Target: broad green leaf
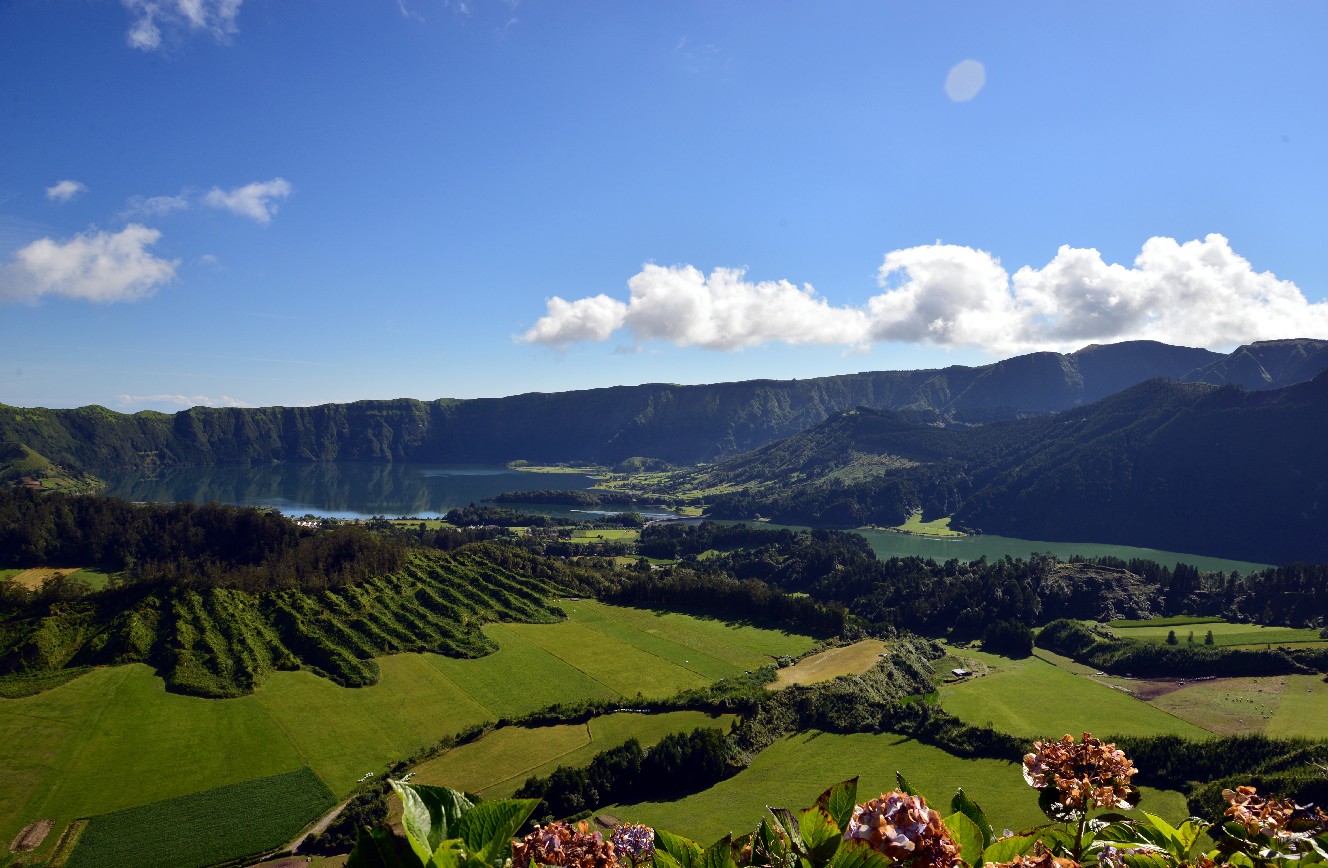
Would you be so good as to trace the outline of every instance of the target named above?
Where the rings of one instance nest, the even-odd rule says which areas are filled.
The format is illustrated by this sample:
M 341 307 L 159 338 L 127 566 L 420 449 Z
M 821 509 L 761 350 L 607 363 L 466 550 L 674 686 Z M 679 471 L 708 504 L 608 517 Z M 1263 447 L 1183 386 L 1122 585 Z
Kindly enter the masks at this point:
M 449 837 L 449 830 L 472 805 L 461 793 L 447 788 L 404 784 L 394 780 L 390 782 L 403 803 L 403 823 L 411 846 L 422 863 L 427 864 L 442 841 Z
M 1141 811 L 1150 824 L 1167 838 L 1177 842 L 1180 840 L 1180 832 L 1164 820 L 1148 812 Z
M 1255 864 L 1252 858 L 1248 854 L 1238 851 L 1225 858 L 1230 864 L 1239 868 L 1255 868 Z
M 1202 822 L 1197 822 L 1192 819 L 1188 819 L 1178 828 L 1177 832 L 1182 848 L 1181 857 L 1187 858 L 1194 845 L 1209 824 Z
M 538 800 L 519 800 L 511 799 L 478 804 L 459 818 L 453 833 L 464 841 L 469 852 L 489 864 L 505 852 L 512 839 L 538 805 Z
M 791 848 L 796 852 L 804 850 L 800 829 L 799 821 L 788 808 L 772 808 L 767 806 L 767 810 L 771 813 L 779 827 L 791 843 Z
M 732 857 L 731 836 L 726 835 L 706 849 L 696 864 L 696 868 L 736 868 Z
M 388 830 L 380 828 L 373 829 L 361 828 L 356 844 L 349 856 L 346 863 L 347 868 L 418 868 L 420 861 L 405 862 L 397 854 L 394 837 Z
M 962 859 L 971 866 L 981 866 L 984 844 L 981 831 L 977 824 L 964 814 L 960 813 L 955 813 L 945 817 L 942 821 L 960 847 Z
M 818 806 L 801 812 L 798 818 L 799 832 L 808 855 L 814 865 L 823 865 L 832 859 L 838 849 L 842 839 L 842 832 L 827 813 Z
M 983 848 L 989 845 L 995 837 L 994 830 L 980 806 L 959 788 L 952 799 L 951 804 L 952 812 L 964 815 L 976 825 L 981 834 Z M 975 865 L 980 864 L 969 859 L 970 863 Z
M 1120 857 L 1127 868 L 1172 868 L 1172 863 L 1165 854 L 1156 852 L 1123 852 Z
M 758 851 L 772 862 L 781 858 L 788 848 L 787 840 L 779 834 L 773 823 L 763 819 L 753 835 L 754 857 Z
M 683 868 L 682 864 L 676 858 L 666 851 L 657 848 L 654 853 L 653 858 L 653 864 L 654 868 Z
M 1030 852 L 1039 840 L 1039 836 L 1014 836 L 995 840 L 983 851 L 983 861 L 991 863 L 1004 863 L 1012 861 L 1017 856 L 1022 856 Z
M 656 829 L 656 852 L 665 852 L 674 859 L 684 868 L 694 868 L 699 862 L 703 851 L 699 845 L 691 840 L 660 829 Z
M 898 789 L 904 793 L 910 795 L 919 795 L 918 791 L 911 787 L 911 786 L 901 772 L 896 771 L 896 778 Z
M 461 868 L 469 861 L 461 840 L 456 838 L 443 841 L 435 851 L 428 862 L 425 868 Z
M 816 801 L 815 806 L 825 811 L 841 831 L 846 828 L 856 806 L 858 777 L 856 777 L 840 783 L 826 790 Z
M 888 868 L 895 863 L 874 849 L 864 841 L 857 840 L 846 843 L 839 850 L 826 868 Z

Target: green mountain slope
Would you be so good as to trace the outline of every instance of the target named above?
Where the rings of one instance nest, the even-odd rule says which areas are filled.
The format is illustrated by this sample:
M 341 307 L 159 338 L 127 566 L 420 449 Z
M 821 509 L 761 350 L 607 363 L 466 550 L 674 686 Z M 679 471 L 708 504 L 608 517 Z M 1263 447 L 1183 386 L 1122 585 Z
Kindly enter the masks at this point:
M 1123 543 L 1265 561 L 1328 560 L 1328 451 L 1322 448 L 1323 431 L 1328 429 L 1328 376 L 1328 372 L 1309 382 L 1266 392 L 1154 380 L 1090 405 L 1047 416 L 992 424 L 969 430 L 945 430 L 917 424 L 897 414 L 863 409 L 832 419 L 800 435 L 679 480 L 695 489 L 745 488 L 714 499 L 712 514 L 734 518 L 760 514 L 782 521 L 839 524 L 896 524 L 919 507 L 930 515 L 954 515 L 956 524 L 1034 539 Z M 876 460 L 879 473 L 861 472 Z
M 299 408 L 195 408 L 172 415 L 148 412 L 125 415 L 96 406 L 63 411 L 0 406 L 0 440 L 24 444 L 60 466 L 94 471 L 160 465 L 288 461 L 425 461 L 429 462 L 582 461 L 612 464 L 637 455 L 690 464 L 734 455 L 803 431 L 835 414 L 860 406 L 900 411 L 916 421 L 963 426 L 1074 407 L 1152 377 L 1178 378 L 1223 358 L 1209 351 L 1147 342 L 1090 347 L 1069 355 L 1037 353 L 975 368 L 957 366 L 936 370 L 877 372 L 791 381 L 754 381 L 697 386 L 654 384 L 548 394 L 534 393 L 494 399 L 418 401 L 406 399 Z

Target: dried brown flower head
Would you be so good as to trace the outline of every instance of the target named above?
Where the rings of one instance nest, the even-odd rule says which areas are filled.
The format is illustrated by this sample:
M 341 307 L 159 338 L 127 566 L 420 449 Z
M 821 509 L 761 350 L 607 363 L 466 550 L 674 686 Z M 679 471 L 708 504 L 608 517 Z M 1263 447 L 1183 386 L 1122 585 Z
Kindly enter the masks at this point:
M 613 842 L 604 840 L 600 832 L 591 832 L 587 823 L 582 821 L 575 828 L 564 822 L 558 821 L 545 826 L 536 826 L 534 830 L 519 841 L 513 844 L 513 868 L 529 868 L 540 865 L 561 866 L 568 868 L 617 868 L 618 863 Z
M 855 807 L 843 840 L 864 840 L 877 851 L 894 860 L 910 862 L 914 868 L 956 868 L 961 864 L 960 849 L 936 811 L 929 808 L 921 796 L 894 791 Z
M 1023 758 L 1024 778 L 1032 786 L 1039 789 L 1054 785 L 1059 793 L 1058 801 L 1067 808 L 1078 811 L 1103 807 L 1129 810 L 1137 803 L 1138 791 L 1129 782 L 1138 771 L 1126 756 L 1111 743 L 1105 743 L 1085 732 L 1079 744 L 1068 734 L 1056 741 L 1034 741 L 1034 751 Z
M 1328 828 L 1328 815 L 1320 808 L 1299 806 L 1288 800 L 1258 797 L 1256 787 L 1240 786 L 1235 790 L 1225 789 L 1222 794 L 1230 806 L 1223 815 L 1242 825 L 1248 833 L 1287 839 L 1312 837 Z
M 1055 857 L 1051 852 L 1042 842 L 1038 841 L 1029 853 L 1021 856 L 1017 856 L 1009 862 L 1001 863 L 987 863 L 987 868 L 1080 868 L 1079 863 L 1071 859 Z

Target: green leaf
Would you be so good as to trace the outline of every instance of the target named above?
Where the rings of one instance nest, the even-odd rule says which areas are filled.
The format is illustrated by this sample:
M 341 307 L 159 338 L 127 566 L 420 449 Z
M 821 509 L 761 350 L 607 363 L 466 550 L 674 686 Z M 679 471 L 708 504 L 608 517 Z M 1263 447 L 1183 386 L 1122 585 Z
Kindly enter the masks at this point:
M 662 852 L 666 853 L 678 862 L 682 868 L 694 868 L 699 862 L 703 852 L 700 846 L 695 842 L 661 829 L 656 829 L 656 852 Z
M 422 863 L 427 864 L 442 841 L 449 837 L 449 831 L 473 805 L 463 794 L 449 788 L 406 784 L 393 780 L 391 784 L 403 803 L 403 825 L 412 848 Z
M 815 807 L 822 809 L 834 822 L 841 830 L 846 829 L 856 806 L 857 788 L 859 777 L 855 777 L 835 785 L 822 793 L 815 803 Z
M 964 815 L 974 823 L 981 833 L 983 849 L 989 845 L 995 837 L 994 830 L 980 806 L 959 788 L 952 799 L 951 804 L 952 812 Z M 976 864 L 969 860 L 971 864 Z
M 1039 836 L 1014 836 L 995 840 L 984 849 L 983 856 L 984 862 L 993 863 L 1004 863 L 1012 861 L 1017 856 L 1022 856 L 1030 852 L 1039 840 Z
M 696 864 L 696 868 L 736 868 L 732 857 L 731 836 L 726 835 L 706 849 Z
M 753 862 L 755 863 L 757 854 L 765 857 L 772 863 L 781 861 L 789 846 L 786 839 L 780 835 L 772 823 L 763 819 L 755 831 L 753 838 Z
M 444 840 L 435 851 L 428 862 L 425 868 L 461 868 L 469 861 L 460 839 L 454 838 Z
M 896 771 L 896 778 L 898 789 L 904 793 L 910 795 L 920 795 L 917 791 L 913 789 L 901 772 Z
M 347 868 L 417 868 L 422 863 L 418 861 L 405 862 L 397 854 L 394 837 L 389 830 L 378 828 L 373 829 L 361 828 L 355 847 L 349 855 L 346 864 Z
M 1226 858 L 1228 863 L 1239 868 L 1255 868 L 1255 864 L 1252 858 L 1247 853 L 1237 851 Z
M 857 840 L 846 843 L 839 850 L 826 868 L 888 868 L 896 864 L 882 854 L 876 851 L 864 841 Z
M 824 865 L 832 859 L 839 847 L 842 837 L 842 832 L 829 815 L 818 806 L 801 812 L 798 818 L 799 831 L 808 856 L 814 866 Z
M 500 856 L 505 856 L 512 839 L 538 805 L 540 800 L 519 800 L 511 799 L 478 804 L 459 818 L 454 833 L 464 841 L 469 852 L 486 863 L 492 863 Z
M 944 817 L 942 821 L 960 847 L 962 858 L 971 866 L 981 866 L 984 847 L 982 832 L 976 823 L 963 813 L 956 813 Z
M 1178 830 L 1162 819 L 1148 812 L 1140 811 L 1153 827 L 1163 834 L 1167 839 L 1179 840 L 1180 836 Z
M 779 827 L 791 844 L 791 848 L 796 852 L 803 851 L 804 847 L 801 835 L 799 821 L 788 808 L 774 808 L 767 806 Z
M 1133 853 L 1129 852 L 1123 852 L 1120 857 L 1127 868 L 1172 868 L 1172 863 L 1165 854 L 1156 852 Z
M 673 855 L 657 847 L 654 853 L 653 860 L 654 868 L 683 868 L 682 863 L 677 860 Z

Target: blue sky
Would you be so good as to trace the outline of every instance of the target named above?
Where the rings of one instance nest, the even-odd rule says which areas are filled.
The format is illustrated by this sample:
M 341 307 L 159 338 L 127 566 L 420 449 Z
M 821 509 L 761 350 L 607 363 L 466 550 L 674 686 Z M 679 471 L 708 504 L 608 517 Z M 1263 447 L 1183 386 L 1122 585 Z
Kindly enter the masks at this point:
M 689 383 L 983 363 L 1018 352 L 1142 337 L 1223 349 L 1254 339 L 1328 335 L 1328 266 L 1323 255 L 1328 195 L 1328 5 L 1321 3 L 579 3 L 415 0 L 324 3 L 296 0 L 12 0 L 0 6 L 0 403 L 174 410 L 194 403 L 305 404 L 389 397 L 473 397 L 660 381 Z

